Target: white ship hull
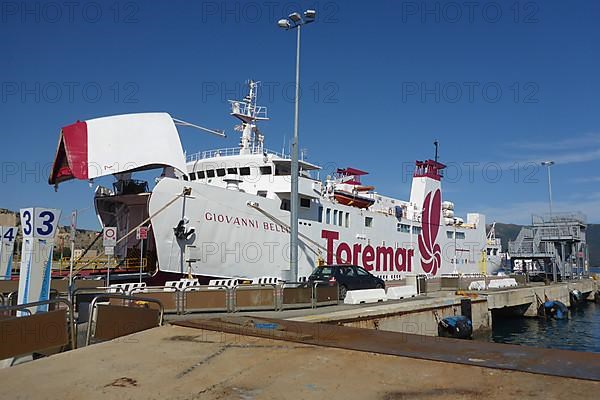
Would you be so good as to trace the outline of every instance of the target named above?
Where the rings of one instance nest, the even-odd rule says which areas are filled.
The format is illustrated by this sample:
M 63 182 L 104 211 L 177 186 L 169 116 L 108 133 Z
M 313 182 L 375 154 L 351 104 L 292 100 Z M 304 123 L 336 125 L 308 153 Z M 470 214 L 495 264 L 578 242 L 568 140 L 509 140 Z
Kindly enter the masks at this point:
M 157 184 L 150 198 L 150 214 L 154 213 L 183 191 L 186 186 L 192 189 L 191 196 L 180 199 L 152 220 L 160 271 L 184 274 L 189 273 L 202 276 L 255 278 L 265 276 L 287 279 L 289 275 L 289 236 L 287 228 L 278 221 L 289 223 L 289 212 L 280 209 L 280 201 L 195 182 L 187 182 L 176 179 L 165 178 Z M 464 239 L 457 240 L 456 249 L 454 239 L 448 239 L 448 232 L 454 235 L 454 227 L 442 226 L 435 241 L 439 246 L 439 263 L 429 268 L 420 261 L 432 257 L 421 253 L 418 235 L 398 231 L 399 219 L 395 215 L 369 211 L 326 201 L 314 200 L 309 209 L 300 210 L 299 278 L 308 276 L 317 264 L 318 254 L 328 263 L 350 263 L 363 266 L 374 274 L 388 278 L 410 274 L 483 273 L 482 252 L 486 245 L 485 222 L 479 215 L 478 227 L 471 229 L 461 229 L 465 234 Z M 189 225 L 195 229 L 195 234 L 186 241 L 176 240 L 172 230 L 183 217 L 189 219 Z M 344 218 L 339 224 L 319 222 L 319 208 L 341 211 Z M 373 217 L 370 228 L 364 225 L 365 217 Z M 248 205 L 257 202 L 260 210 Z M 346 212 L 349 216 L 348 228 L 345 219 Z M 410 221 L 402 219 L 400 221 L 410 225 Z M 421 224 L 413 223 L 414 227 L 421 228 Z M 320 247 L 313 245 L 311 241 L 318 243 Z
M 150 266 L 164 272 L 214 277 L 275 277 L 288 280 L 296 275 L 290 271 L 290 225 L 291 161 L 288 156 L 267 150 L 263 147 L 264 136 L 257 127 L 257 122 L 268 120 L 266 109 L 256 105 L 256 82 L 250 81 L 250 94 L 241 101 L 232 101 L 232 115 L 242 123 L 235 128 L 242 134 L 239 148 L 218 150 L 185 156 L 175 125 L 196 126 L 173 118 L 167 113 L 128 114 L 81 121 L 63 128 L 49 181 L 53 185 L 72 179 L 90 180 L 110 174 L 118 178 L 113 189 L 97 187 L 96 210 L 103 226 L 116 226 L 119 238 L 115 251 L 116 259 L 139 258 L 142 250 Z M 311 175 L 321 167 L 301 160 L 298 182 L 299 204 L 299 243 L 298 278 L 306 278 L 318 264 L 354 263 L 385 279 L 396 279 L 408 274 L 489 273 L 496 265 L 488 262 L 485 216 L 475 213 L 467 214 L 466 220 L 454 216 L 454 203 L 442 200 L 441 184 L 444 165 L 435 160 L 416 161 L 409 201 L 383 196 L 360 182 L 366 172 L 353 168 L 339 169 L 323 181 Z M 131 180 L 133 172 L 158 168 L 164 168 L 154 188 L 149 192 L 147 182 Z M 133 230 L 149 222 L 151 230 L 148 240 L 136 240 Z

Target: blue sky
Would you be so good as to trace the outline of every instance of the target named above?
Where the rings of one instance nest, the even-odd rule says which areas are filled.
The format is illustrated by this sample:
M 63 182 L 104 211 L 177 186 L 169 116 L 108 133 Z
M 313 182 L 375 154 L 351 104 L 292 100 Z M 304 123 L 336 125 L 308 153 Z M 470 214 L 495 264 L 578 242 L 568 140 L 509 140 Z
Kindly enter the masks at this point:
M 0 207 L 15 209 L 31 205 L 61 208 L 66 216 L 70 210 L 90 208 L 94 190 L 85 182 L 64 183 L 56 193 L 46 182 L 60 128 L 75 121 L 113 114 L 164 110 L 181 119 L 228 131 L 227 140 L 188 130 L 180 131 L 187 152 L 237 145 L 238 137 L 225 100 L 243 94 L 243 82 L 250 78 L 265 82 L 258 102 L 269 107 L 270 121 L 261 125 L 269 147 L 279 151 L 292 134 L 295 35 L 278 29 L 275 21 L 295 8 L 316 8 L 318 21 L 303 31 L 302 63 L 301 144 L 311 161 L 332 167 L 351 166 L 372 172 L 366 179 L 382 193 L 408 199 L 410 180 L 403 171 L 416 160 L 433 156 L 433 140 L 439 140 L 441 161 L 450 164 L 444 184 L 445 198 L 456 203 L 458 215 L 475 210 L 488 214 L 488 221 L 527 223 L 532 212 L 545 212 L 548 207 L 547 177 L 538 162 L 547 158 L 557 162 L 552 168 L 554 209 L 583 211 L 591 222 L 600 222 L 600 79 L 599 75 L 600 3 L 553 1 L 514 2 L 378 1 L 367 2 L 333 1 L 306 2 L 198 1 L 112 1 L 101 2 L 2 2 L 0 10 L 0 69 L 1 73 L 0 116 L 2 123 Z M 91 209 L 80 213 L 80 226 L 99 227 Z M 109 185 L 112 177 L 94 182 Z

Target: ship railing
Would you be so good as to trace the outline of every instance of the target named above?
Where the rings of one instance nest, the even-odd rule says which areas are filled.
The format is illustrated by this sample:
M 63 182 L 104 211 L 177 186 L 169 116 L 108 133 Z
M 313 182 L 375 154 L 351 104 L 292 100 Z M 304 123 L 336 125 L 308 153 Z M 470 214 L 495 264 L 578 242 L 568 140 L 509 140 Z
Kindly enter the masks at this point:
M 236 156 L 241 154 L 241 150 L 239 146 L 234 148 L 225 148 L 209 150 L 186 155 L 186 162 L 189 163 L 194 162 L 205 159 L 211 158 L 232 156 Z M 267 149 L 265 149 L 261 146 L 254 146 L 249 149 L 249 154 L 265 154 L 272 155 L 283 158 L 289 158 L 289 156 L 284 153 L 282 153 Z
M 78 259 L 74 263 L 73 270 L 79 270 L 96 272 L 102 270 L 106 270 L 109 264 L 107 260 L 95 259 Z M 124 260 L 120 260 L 116 258 L 111 258 L 110 264 L 110 268 L 114 270 L 115 269 L 139 272 L 140 266 L 140 258 L 127 258 Z M 52 267 L 53 271 L 59 270 L 58 271 L 60 275 L 69 271 L 70 265 L 70 257 L 65 257 L 57 261 L 54 261 Z M 147 271 L 148 261 L 146 257 L 141 260 L 142 265 L 141 266 L 143 271 Z
M 267 106 L 260 106 L 252 105 L 244 101 L 228 100 L 232 105 L 232 113 L 251 117 L 257 119 L 268 119 L 267 110 Z

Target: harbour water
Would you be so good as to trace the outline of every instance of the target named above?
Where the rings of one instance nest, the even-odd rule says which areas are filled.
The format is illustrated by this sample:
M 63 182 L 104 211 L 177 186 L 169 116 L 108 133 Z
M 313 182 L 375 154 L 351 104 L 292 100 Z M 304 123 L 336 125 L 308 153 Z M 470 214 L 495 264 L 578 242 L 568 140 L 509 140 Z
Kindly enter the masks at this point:
M 600 353 L 600 303 L 586 302 L 578 307 L 570 309 L 568 320 L 524 318 L 498 318 L 493 320 L 493 328 L 488 340 L 495 342 L 547 348 L 551 348 Z

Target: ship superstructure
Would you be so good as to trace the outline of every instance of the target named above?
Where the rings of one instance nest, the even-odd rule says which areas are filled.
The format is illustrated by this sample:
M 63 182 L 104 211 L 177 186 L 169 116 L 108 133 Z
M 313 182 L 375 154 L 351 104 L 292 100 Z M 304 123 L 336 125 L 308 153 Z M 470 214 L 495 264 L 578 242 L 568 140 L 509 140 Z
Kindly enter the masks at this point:
M 86 121 L 86 136 L 101 137 L 103 133 L 89 128 L 126 130 L 129 136 L 144 135 L 147 146 L 152 146 L 152 137 L 159 135 L 178 142 L 160 153 L 159 160 L 150 160 L 148 154 L 133 168 L 122 165 L 106 173 L 115 175 L 117 181 L 112 189 L 98 187 L 95 199 L 98 216 L 104 226 L 117 226 L 120 237 L 149 220 L 151 233 L 144 247 L 147 259 L 158 271 L 199 276 L 252 278 L 266 276 L 289 279 L 289 243 L 291 160 L 286 154 L 265 149 L 265 138 L 257 123 L 268 120 L 267 109 L 257 105 L 257 82 L 249 81 L 249 95 L 241 100 L 230 100 L 231 114 L 240 122 L 235 130 L 241 133 L 239 147 L 205 151 L 184 156 L 172 118 L 167 113 L 135 114 Z M 375 188 L 362 182 L 367 172 L 354 168 L 342 168 L 322 181 L 319 177 L 320 166 L 300 159 L 299 192 L 299 277 L 307 277 L 318 264 L 349 263 L 361 265 L 374 274 L 390 279 L 408 274 L 487 273 L 487 241 L 484 215 L 468 213 L 465 219 L 455 216 L 454 204 L 442 199 L 441 182 L 444 165 L 436 160 L 416 161 L 409 201 L 402 200 L 376 193 Z M 65 179 L 82 178 L 72 171 L 83 166 L 70 164 L 75 125 L 63 128 L 51 181 L 54 185 Z M 151 191 L 144 182 L 132 180 L 131 172 L 162 166 L 164 170 Z M 139 241 L 132 235 L 119 242 L 115 255 L 121 258 L 139 256 Z M 95 153 L 102 163 L 110 164 L 115 155 Z M 135 147 L 118 150 L 128 152 L 130 158 L 135 158 Z M 148 117 L 155 120 L 152 128 L 148 128 Z

